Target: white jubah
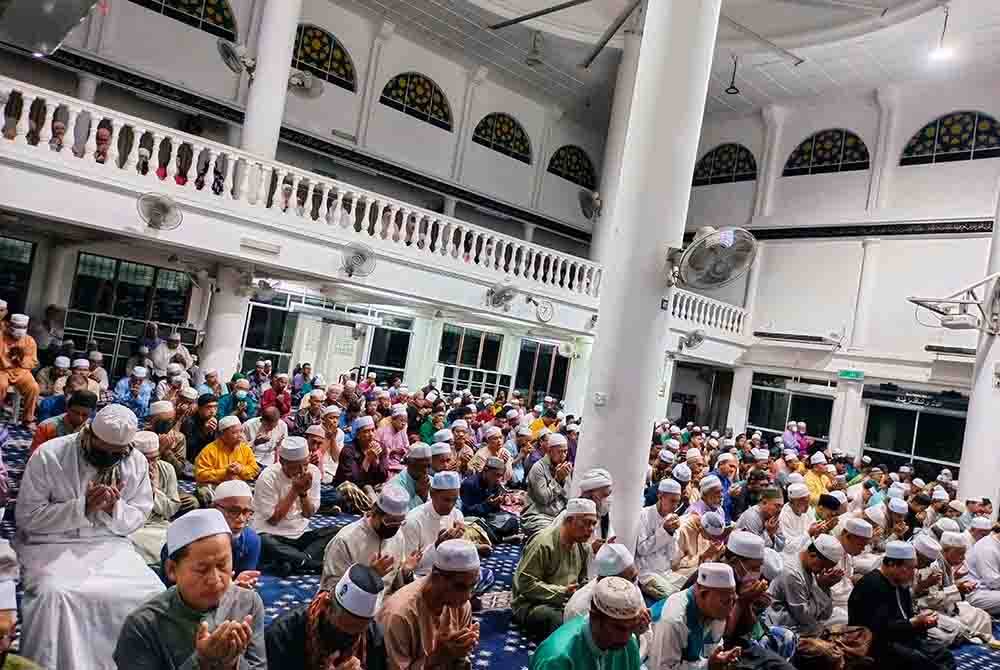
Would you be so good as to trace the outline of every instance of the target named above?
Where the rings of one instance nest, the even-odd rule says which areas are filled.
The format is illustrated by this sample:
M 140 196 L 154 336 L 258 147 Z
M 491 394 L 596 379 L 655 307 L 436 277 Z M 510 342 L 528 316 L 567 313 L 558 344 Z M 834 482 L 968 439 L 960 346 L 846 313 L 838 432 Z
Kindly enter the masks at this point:
M 82 458 L 79 433 L 51 440 L 28 460 L 16 505 L 17 532 L 16 547 L 21 563 L 24 588 L 22 654 L 45 668 L 114 669 L 113 653 L 124 619 L 142 603 L 165 589 L 162 583 L 137 552 L 127 536 L 142 527 L 154 505 L 146 457 L 134 449 L 120 465 L 122 491 L 112 513 L 85 514 L 87 486 L 97 476 L 97 470 Z
M 942 574 L 942 580 L 939 586 L 932 587 L 925 595 L 916 600 L 915 606 L 922 610 L 932 610 L 938 613 L 938 625 L 927 631 L 929 637 L 945 645 L 951 645 L 958 639 L 966 639 L 977 637 L 984 641 L 992 639 L 992 624 L 990 614 L 964 601 L 955 589 L 954 570 L 941 557 L 932 564 L 915 572 L 915 583 L 937 572 Z

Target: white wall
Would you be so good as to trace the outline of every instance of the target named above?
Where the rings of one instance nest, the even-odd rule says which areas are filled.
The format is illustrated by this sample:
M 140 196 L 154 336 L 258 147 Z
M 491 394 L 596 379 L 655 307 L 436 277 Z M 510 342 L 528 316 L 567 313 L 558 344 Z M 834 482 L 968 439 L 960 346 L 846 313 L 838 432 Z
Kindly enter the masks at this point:
M 763 165 L 764 136 L 762 123 L 758 115 L 726 119 L 720 119 L 714 122 L 706 118 L 698 151 L 698 161 L 721 144 L 732 143 L 741 144 L 750 150 L 757 164 L 758 180 L 743 182 L 717 184 L 692 188 L 686 229 L 693 230 L 703 226 L 721 227 L 732 226 L 748 226 L 753 213 L 755 195 Z
M 538 208 L 544 213 L 559 219 L 575 223 L 586 230 L 592 230 L 592 223 L 583 216 L 579 203 L 579 194 L 581 187 L 547 171 L 549 161 L 557 149 L 565 145 L 575 145 L 583 149 L 593 164 L 598 185 L 601 178 L 601 159 L 603 155 L 604 133 L 591 132 L 564 117 L 552 127 L 550 138 L 544 156 L 542 171 L 541 193 Z

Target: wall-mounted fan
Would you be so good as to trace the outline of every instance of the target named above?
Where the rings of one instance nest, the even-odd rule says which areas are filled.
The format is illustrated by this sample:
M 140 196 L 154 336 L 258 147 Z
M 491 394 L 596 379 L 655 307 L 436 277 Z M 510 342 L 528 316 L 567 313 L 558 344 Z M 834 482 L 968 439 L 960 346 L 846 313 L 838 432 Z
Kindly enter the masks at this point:
M 255 58 L 249 57 L 246 47 L 240 44 L 235 44 L 226 40 L 220 39 L 217 42 L 217 48 L 220 56 L 226 67 L 236 74 L 241 74 L 245 71 L 252 82 L 256 64 Z
M 691 332 L 684 336 L 681 336 L 678 343 L 678 352 L 681 352 L 685 350 L 692 350 L 698 348 L 705 340 L 705 334 L 703 330 L 698 329 Z
M 323 81 L 310 72 L 306 71 L 293 70 L 289 77 L 288 86 L 289 91 L 298 96 L 309 99 L 315 99 L 322 95 L 324 87 Z
M 347 245 L 342 252 L 342 258 L 341 271 L 345 273 L 348 277 L 367 277 L 373 273 L 376 265 L 376 256 L 374 250 L 370 247 L 361 243 L 355 242 Z
M 509 284 L 504 283 L 500 283 L 488 288 L 486 295 L 486 301 L 488 306 L 492 308 L 502 309 L 505 311 L 510 311 L 510 306 L 517 294 L 517 290 Z
M 178 228 L 182 223 L 183 215 L 180 209 L 172 199 L 164 195 L 153 193 L 147 193 L 137 198 L 137 209 L 139 217 L 147 226 L 156 230 L 172 230 Z
M 574 344 L 569 342 L 561 342 L 558 344 L 557 351 L 558 355 L 565 358 L 574 359 L 579 358 L 579 355 Z
M 672 286 L 679 283 L 683 287 L 702 290 L 719 288 L 739 279 L 748 271 L 753 262 L 756 252 L 756 240 L 750 232 L 741 228 L 731 228 L 715 229 L 708 226 L 698 230 L 692 242 L 682 250 L 671 250 L 668 256 L 668 284 Z
M 262 302 L 269 302 L 274 296 L 279 285 L 278 282 L 271 282 L 261 279 L 255 282 L 253 291 L 255 299 Z
M 581 189 L 578 194 L 578 198 L 581 211 L 584 217 L 592 222 L 601 216 L 603 203 L 600 194 L 595 191 Z

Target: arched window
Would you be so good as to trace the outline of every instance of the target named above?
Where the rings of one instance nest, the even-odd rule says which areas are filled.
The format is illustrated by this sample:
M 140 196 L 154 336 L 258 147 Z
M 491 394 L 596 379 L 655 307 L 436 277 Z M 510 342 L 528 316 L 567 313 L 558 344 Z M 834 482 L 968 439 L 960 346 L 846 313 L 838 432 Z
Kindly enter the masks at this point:
M 787 161 L 782 176 L 789 176 L 838 172 L 870 169 L 870 158 L 868 148 L 858 135 L 846 129 L 827 129 L 818 132 L 807 138 L 792 152 Z
M 292 67 L 300 70 L 307 71 L 329 82 L 352 92 L 356 91 L 356 74 L 352 59 L 345 48 L 332 34 L 317 26 L 309 24 L 303 24 L 298 27 L 292 58 Z
M 501 113 L 491 113 L 481 119 L 475 128 L 472 141 L 527 164 L 531 164 L 531 149 L 528 135 L 518 121 L 509 115 Z
M 696 164 L 693 182 L 693 186 L 700 186 L 712 184 L 755 180 L 757 175 L 757 167 L 755 159 L 749 149 L 742 145 L 734 143 L 726 143 L 718 146 L 710 151 Z
M 216 36 L 235 42 L 238 34 L 235 14 L 227 0 L 130 0 L 155 12 L 159 13 Z
M 584 188 L 593 190 L 596 185 L 596 178 L 594 169 L 591 161 L 587 155 L 581 148 L 571 145 L 567 145 L 558 149 L 551 158 L 547 169 L 549 173 L 555 174 Z
M 995 118 L 979 112 L 971 111 L 957 111 L 941 117 L 927 124 L 911 137 L 903 150 L 900 165 L 913 165 L 965 160 L 991 158 L 1000 156 L 1000 126 Z
M 440 87 L 426 76 L 415 72 L 397 74 L 385 85 L 380 98 L 381 103 L 448 131 L 452 131 L 452 117 L 449 103 Z

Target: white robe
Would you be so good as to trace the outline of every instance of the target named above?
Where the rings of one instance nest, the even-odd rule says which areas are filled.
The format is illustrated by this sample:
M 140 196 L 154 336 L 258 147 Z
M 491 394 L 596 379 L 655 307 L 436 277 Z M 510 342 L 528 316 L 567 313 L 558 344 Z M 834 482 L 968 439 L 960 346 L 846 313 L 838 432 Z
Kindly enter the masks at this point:
M 784 554 L 795 554 L 808 545 L 810 539 L 808 532 L 810 527 L 816 520 L 814 511 L 811 507 L 801 515 L 797 515 L 793 510 L 789 502 L 782 507 L 779 517 L 779 529 L 785 540 Z
M 254 442 L 262 431 L 262 418 L 254 417 L 243 424 L 242 429 L 244 438 L 254 452 L 255 460 L 264 467 L 272 465 L 276 460 L 275 454 L 278 448 L 288 435 L 288 426 L 280 419 L 268 435 L 268 441 L 258 444 Z
M 941 558 L 930 565 L 916 571 L 914 583 L 927 578 L 934 573 L 941 573 L 943 578 L 941 584 L 930 588 L 927 593 L 915 600 L 915 607 L 921 610 L 928 609 L 938 613 L 938 625 L 927 632 L 930 638 L 948 646 L 960 638 L 964 639 L 978 637 L 988 641 L 992 636 L 992 622 L 988 613 L 963 601 L 955 590 L 953 571 Z
M 970 604 L 986 611 L 992 616 L 996 617 L 1000 616 L 1000 538 L 994 532 L 978 542 L 968 551 L 966 559 L 970 580 L 976 583 L 976 590 L 969 594 L 966 599 Z
M 86 668 L 90 670 L 113 670 L 115 666 L 112 656 L 123 621 L 135 608 L 165 588 L 136 551 L 127 536 L 143 526 L 154 505 L 146 458 L 134 449 L 121 465 L 123 491 L 110 515 L 101 510 L 88 517 L 85 513 L 87 484 L 95 478 L 97 470 L 82 458 L 78 433 L 48 441 L 27 463 L 16 506 L 17 548 L 22 567 L 24 588 L 22 654 L 45 668 Z
M 677 551 L 677 540 L 675 534 L 671 534 L 662 528 L 663 518 L 655 504 L 642 509 L 639 518 L 637 541 L 635 549 L 635 562 L 638 570 L 640 583 L 644 583 L 653 575 L 658 575 L 664 577 L 671 572 L 671 563 Z
M 683 653 L 687 645 L 689 628 L 687 624 L 686 609 L 688 598 L 688 591 L 681 591 L 670 596 L 665 603 L 660 619 L 652 625 L 652 640 L 649 647 L 649 656 L 646 666 L 649 670 L 700 670 L 707 667 L 707 660 L 721 642 L 725 628 L 726 620 L 709 620 L 699 661 L 685 661 Z
M 392 547 L 389 552 L 394 556 L 405 557 L 418 550 L 423 550 L 435 543 L 441 530 L 450 529 L 458 522 L 464 522 L 464 516 L 457 506 L 446 516 L 439 515 L 434 509 L 432 500 L 427 501 L 407 513 L 402 526 L 392 540 Z

